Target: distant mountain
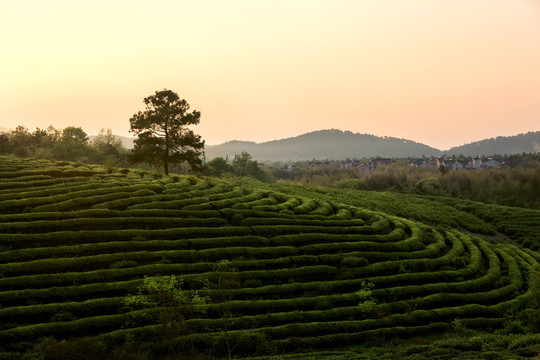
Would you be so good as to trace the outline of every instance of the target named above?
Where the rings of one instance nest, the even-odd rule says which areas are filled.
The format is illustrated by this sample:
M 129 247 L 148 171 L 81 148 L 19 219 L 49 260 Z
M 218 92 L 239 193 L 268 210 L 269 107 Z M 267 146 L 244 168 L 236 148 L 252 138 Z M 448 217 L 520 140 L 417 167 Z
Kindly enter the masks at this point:
M 322 130 L 308 133 L 295 137 L 260 143 L 241 141 L 230 141 L 220 145 L 206 146 L 205 150 L 208 160 L 217 157 L 232 157 L 246 150 L 255 159 L 262 161 L 288 161 L 292 160 L 333 159 L 340 160 L 348 158 L 381 157 L 418 157 L 442 154 L 440 150 L 409 140 L 390 137 L 381 137 L 331 129 L 333 130 Z
M 396 158 L 430 156 L 438 156 L 442 154 L 472 156 L 483 155 L 532 153 L 540 152 L 540 131 L 512 136 L 492 138 L 454 147 L 444 151 L 419 143 L 409 140 L 391 137 L 382 137 L 332 129 L 316 131 L 294 137 L 260 143 L 236 140 L 217 145 L 205 147 L 206 157 L 210 159 L 220 156 L 225 158 L 228 154 L 230 158 L 244 151 L 250 153 L 254 159 L 261 161 L 281 161 L 322 159 L 334 159 L 382 157 Z M 135 138 L 126 137 L 115 135 L 127 149 L 132 149 Z M 88 136 L 91 140 L 96 136 Z
M 444 153 L 449 154 L 472 156 L 485 155 L 485 156 L 497 154 L 501 155 L 508 154 L 533 153 L 540 152 L 540 131 L 535 132 L 530 132 L 513 136 L 492 138 L 467 144 L 449 149 Z

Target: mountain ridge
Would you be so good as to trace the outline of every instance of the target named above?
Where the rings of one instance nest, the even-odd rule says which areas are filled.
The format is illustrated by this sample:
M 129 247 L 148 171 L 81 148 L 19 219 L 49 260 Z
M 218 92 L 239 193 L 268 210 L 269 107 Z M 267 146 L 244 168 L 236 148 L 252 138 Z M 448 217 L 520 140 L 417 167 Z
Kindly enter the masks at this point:
M 482 155 L 486 156 L 498 154 L 498 155 L 540 152 L 540 131 L 524 133 L 511 136 L 500 136 L 453 147 L 447 150 L 441 150 L 412 140 L 400 138 L 356 133 L 334 129 L 326 129 L 309 132 L 292 137 L 267 141 L 258 143 L 253 141 L 232 140 L 216 145 L 208 145 L 204 148 L 208 160 L 219 157 L 233 156 L 245 151 L 251 154 L 253 158 L 262 161 L 296 161 L 318 159 L 333 159 L 383 157 L 395 158 L 452 155 L 477 156 Z M 133 148 L 133 138 L 117 136 L 125 147 L 129 149 Z
M 529 153 L 540 152 L 540 131 L 532 132 L 510 136 L 500 136 L 496 138 L 486 139 L 454 147 L 447 150 L 441 150 L 412 140 L 386 136 L 384 137 L 368 134 L 363 134 L 333 129 L 325 129 L 311 132 L 292 137 L 258 143 L 247 141 L 232 140 L 222 144 L 206 146 L 206 155 L 208 159 L 220 156 L 225 158 L 228 154 L 230 156 L 246 151 L 251 154 L 254 159 L 265 161 L 271 160 L 280 161 L 324 159 L 333 159 L 383 157 L 395 158 L 452 155 L 476 156 L 483 155 Z
M 409 140 L 390 137 L 378 137 L 374 135 L 355 133 L 333 129 L 315 131 L 288 138 L 259 143 L 245 142 L 229 142 L 219 145 L 207 146 L 205 150 L 209 159 L 220 156 L 222 157 L 247 151 L 257 160 L 266 161 L 272 160 L 277 161 L 324 159 L 344 159 L 348 157 L 355 157 L 359 158 L 380 156 L 385 157 L 403 157 L 439 154 L 440 150 Z
M 466 156 L 491 155 L 497 154 L 502 155 L 506 154 L 533 153 L 540 152 L 540 131 L 529 132 L 511 136 L 499 136 L 495 138 L 486 139 L 469 143 L 463 145 L 450 148 L 446 153 L 453 154 L 462 154 Z

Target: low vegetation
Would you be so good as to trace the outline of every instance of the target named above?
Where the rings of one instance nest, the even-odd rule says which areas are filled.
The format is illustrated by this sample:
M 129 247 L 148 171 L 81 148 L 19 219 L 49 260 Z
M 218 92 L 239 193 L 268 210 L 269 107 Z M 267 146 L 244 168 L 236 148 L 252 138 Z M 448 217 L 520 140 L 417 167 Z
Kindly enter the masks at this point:
M 484 358 L 490 353 L 527 358 L 540 352 L 540 295 L 539 210 L 506 207 L 444 197 L 364 191 L 351 188 L 321 188 L 279 183 L 269 185 L 245 178 L 227 180 L 193 175 L 165 176 L 152 172 L 66 162 L 0 157 L 0 345 L 0 359 L 95 359 L 224 358 L 272 355 L 272 359 L 431 358 L 456 358 L 460 356 Z
M 509 206 L 540 209 L 540 154 L 536 153 L 496 157 L 505 164 L 500 169 L 494 168 L 482 170 L 472 170 L 462 169 L 457 171 L 430 167 L 419 168 L 410 166 L 411 159 L 396 160 L 394 164 L 380 168 L 368 174 L 353 168 L 343 168 L 340 161 L 329 162 L 325 166 L 319 167 L 310 166 L 309 162 L 296 162 L 291 165 L 283 164 L 270 164 L 263 168 L 269 173 L 268 177 L 276 182 L 281 180 L 311 186 L 330 186 L 344 189 L 388 191 L 410 194 L 455 197 L 463 199 Z M 457 157 L 464 166 L 471 158 Z M 367 163 L 367 159 L 357 161 Z

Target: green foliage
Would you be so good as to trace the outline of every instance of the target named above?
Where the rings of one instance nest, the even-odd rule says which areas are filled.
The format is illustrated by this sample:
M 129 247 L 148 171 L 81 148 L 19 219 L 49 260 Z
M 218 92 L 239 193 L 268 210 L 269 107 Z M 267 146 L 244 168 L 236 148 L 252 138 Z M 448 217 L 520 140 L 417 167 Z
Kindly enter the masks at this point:
M 220 177 L 227 173 L 231 172 L 231 168 L 230 166 L 224 158 L 220 157 L 217 157 L 206 163 L 206 172 L 209 176 L 213 176 Z
M 92 140 L 91 145 L 94 148 L 98 151 L 106 155 L 112 155 L 118 157 L 120 153 L 126 150 L 122 144 L 121 140 L 116 137 L 112 134 L 112 130 L 109 128 L 107 129 L 101 129 L 98 135 Z
M 75 144 L 80 144 L 84 145 L 87 144 L 88 140 L 88 136 L 87 135 L 81 127 L 76 127 L 71 126 L 64 128 L 62 131 L 61 141 L 66 143 Z
M 136 294 L 128 295 L 124 300 L 124 305 L 129 308 L 142 309 L 159 309 L 158 320 L 159 326 L 156 330 L 156 336 L 167 346 L 167 353 L 169 357 L 174 356 L 178 348 L 178 338 L 191 333 L 191 330 L 186 320 L 202 314 L 199 306 L 205 304 L 209 298 L 200 295 L 197 291 L 188 292 L 182 288 L 184 279 L 173 276 L 144 277 L 142 283 L 137 289 Z M 138 323 L 141 319 L 134 316 L 129 319 L 126 325 L 131 326 Z M 186 346 L 182 342 L 181 347 Z
M 156 91 L 155 95 L 144 98 L 146 110 L 133 115 L 130 120 L 131 132 L 138 136 L 134 144 L 134 148 L 128 157 L 131 163 L 146 163 L 162 167 L 166 176 L 169 172 L 169 165 L 179 165 L 185 162 L 189 164 L 192 169 L 200 169 L 201 163 L 200 157 L 204 144 L 200 136 L 195 134 L 188 126 L 198 124 L 200 120 L 200 112 L 195 110 L 189 113 L 190 105 L 171 90 Z
M 13 154 L 17 156 L 22 158 L 26 158 L 30 156 L 30 150 L 28 147 L 24 146 L 19 146 L 13 150 Z
M 244 151 L 239 155 L 237 155 L 230 165 L 227 160 L 220 157 L 216 157 L 207 163 L 204 168 L 205 174 L 211 176 L 224 177 L 222 176 L 247 177 L 252 178 L 267 183 L 273 181 L 273 177 L 270 172 L 260 167 L 257 161 L 253 160 L 250 154 Z
M 124 301 L 124 305 L 136 308 L 144 308 L 165 306 L 170 307 L 174 306 L 197 305 L 204 304 L 207 300 L 196 292 L 190 294 L 182 290 L 183 280 L 173 275 L 169 276 L 157 277 L 144 277 L 142 284 L 137 288 L 137 293 L 127 296 Z
M 119 354 L 122 348 L 135 357 L 134 350 L 151 358 L 204 357 L 280 354 L 310 349 L 346 348 L 360 344 L 376 347 L 361 350 L 389 358 L 474 354 L 507 354 L 510 347 L 521 354 L 533 354 L 539 342 L 530 334 L 538 331 L 538 252 L 520 248 L 495 231 L 503 231 L 512 239 L 532 239 L 539 224 L 535 210 L 503 207 L 450 198 L 381 192 L 377 193 L 349 188 L 319 188 L 286 184 L 265 185 L 250 178 L 222 179 L 178 175 L 156 179 L 151 175 L 108 173 L 104 167 L 30 159 L 0 158 L 0 207 L 3 217 L 0 226 L 0 342 L 2 346 L 0 357 L 13 358 L 40 357 L 56 352 L 65 356 L 79 356 L 71 350 L 87 348 L 88 354 Z M 422 337 L 423 344 L 391 348 L 410 336 Z M 68 337 L 85 338 L 87 342 L 73 343 Z M 428 343 L 435 335 L 443 335 L 441 342 Z M 390 344 L 387 354 L 375 345 Z M 443 336 L 447 332 L 458 335 L 455 339 Z M 46 344 L 39 338 L 55 337 Z
M 375 285 L 372 283 L 366 282 L 364 281 L 361 286 L 360 290 L 356 291 L 355 295 L 356 294 L 359 300 L 358 306 L 363 314 L 371 314 L 374 310 L 377 304 L 377 300 L 373 297 L 373 289 Z

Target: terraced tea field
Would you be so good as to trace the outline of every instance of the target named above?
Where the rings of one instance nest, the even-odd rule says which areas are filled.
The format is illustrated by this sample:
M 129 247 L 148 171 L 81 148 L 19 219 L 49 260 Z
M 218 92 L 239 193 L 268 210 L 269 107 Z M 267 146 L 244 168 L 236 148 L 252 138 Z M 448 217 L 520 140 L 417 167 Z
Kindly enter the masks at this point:
M 373 339 L 416 336 L 450 331 L 457 318 L 463 327 L 491 330 L 503 327 L 510 313 L 525 309 L 535 300 L 528 276 L 538 268 L 539 252 L 506 243 L 495 243 L 451 229 L 443 230 L 392 215 L 321 198 L 299 196 L 223 180 L 191 176 L 163 177 L 131 171 L 109 173 L 99 166 L 31 160 L 0 158 L 0 343 L 2 347 L 0 357 L 13 358 L 42 338 L 96 337 L 109 346 L 134 338 L 163 354 L 167 349 L 154 341 L 162 323 L 163 307 L 131 307 L 125 299 L 140 290 L 146 279 L 175 275 L 186 297 L 199 296 L 204 299 L 182 315 L 182 335 L 169 344 L 176 349 L 227 355 L 226 347 L 235 354 L 289 353 L 303 349 L 322 349 L 355 345 Z M 215 281 L 216 274 L 230 280 L 231 287 Z M 226 274 L 219 265 L 225 262 L 230 267 Z

